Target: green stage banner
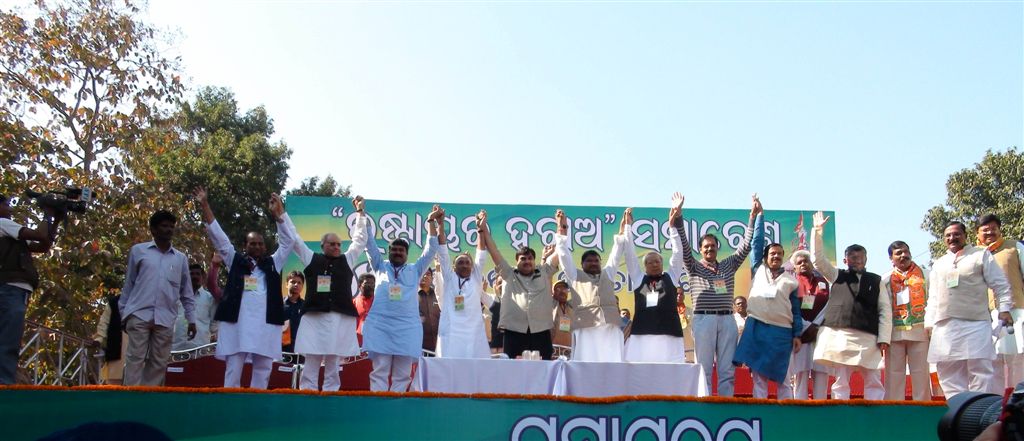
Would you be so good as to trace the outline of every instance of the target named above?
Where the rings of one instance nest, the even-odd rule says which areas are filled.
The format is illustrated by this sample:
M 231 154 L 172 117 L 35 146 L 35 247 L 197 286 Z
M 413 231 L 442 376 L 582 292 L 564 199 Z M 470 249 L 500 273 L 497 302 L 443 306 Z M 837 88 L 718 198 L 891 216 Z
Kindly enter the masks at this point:
M 592 249 L 598 251 L 605 259 L 609 253 L 625 207 L 563 206 L 440 203 L 446 210 L 445 228 L 448 238 L 448 250 L 453 253 L 475 252 L 477 237 L 475 215 L 481 209 L 487 210 L 492 234 L 504 258 L 514 266 L 514 250 L 525 245 L 532 247 L 540 258 L 544 245 L 553 244 L 557 228 L 554 216 L 556 209 L 563 208 L 569 219 L 569 235 L 577 266 L 583 252 Z M 303 240 L 315 251 L 320 251 L 320 239 L 324 233 L 334 232 L 347 242 L 350 228 L 355 224 L 356 214 L 348 198 L 289 196 L 285 206 Z M 426 220 L 433 203 L 381 200 L 367 200 L 367 212 L 376 227 L 376 243 L 383 251 L 394 238 L 403 238 L 411 242 L 410 261 L 414 260 L 426 244 L 428 235 Z M 732 254 L 742 241 L 749 216 L 749 209 L 701 209 L 684 207 L 683 214 L 687 236 L 695 253 L 697 245 L 692 239 L 708 233 L 714 233 L 721 241 L 720 259 Z M 797 249 L 809 247 L 812 211 L 767 210 L 765 214 L 766 240 L 783 244 L 788 255 Z M 633 235 L 637 253 L 660 252 L 666 259 L 671 255 L 667 217 L 669 208 L 635 207 L 634 212 Z M 824 239 L 826 255 L 835 262 L 835 217 L 833 212 L 825 212 L 833 219 L 826 225 Z M 737 275 L 736 294 L 746 295 L 749 290 L 749 271 L 739 271 Z M 621 297 L 626 288 L 626 269 L 622 262 L 616 282 L 616 289 Z M 284 271 L 302 270 L 297 258 L 293 253 Z M 355 270 L 358 275 L 369 270 L 365 256 Z M 494 281 L 493 263 L 489 263 L 488 280 Z M 622 308 L 632 309 L 632 301 L 621 301 Z
M 0 390 L 0 422 L 5 426 L 3 440 L 35 439 L 52 432 L 95 421 L 135 421 L 154 426 L 175 440 L 370 440 L 647 441 L 742 441 L 919 440 L 936 439 L 936 426 L 946 407 L 936 406 L 834 402 L 813 405 L 739 400 L 721 401 L 676 401 L 669 398 L 656 401 L 625 401 L 594 404 L 544 399 L 426 397 L 422 396 L 318 395 L 264 393 L 142 392 L 118 390 Z

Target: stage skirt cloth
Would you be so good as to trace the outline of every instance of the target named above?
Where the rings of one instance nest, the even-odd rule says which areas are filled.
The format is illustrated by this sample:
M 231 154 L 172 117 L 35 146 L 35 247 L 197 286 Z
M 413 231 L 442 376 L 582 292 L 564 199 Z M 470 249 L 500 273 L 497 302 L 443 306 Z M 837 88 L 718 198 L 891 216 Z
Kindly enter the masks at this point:
M 683 338 L 666 335 L 631 335 L 629 339 L 625 344 L 625 361 L 630 362 L 652 362 L 685 363 L 685 343 Z
M 622 362 L 624 350 L 624 336 L 622 331 L 617 325 L 606 324 L 580 329 L 573 330 L 573 343 L 572 360 L 577 361 L 604 362 Z
M 302 354 L 327 355 L 337 355 L 345 357 L 358 356 L 360 351 L 356 335 L 356 326 L 357 318 L 336 312 L 307 312 L 302 316 L 295 341 L 295 352 Z
M 748 316 L 744 327 L 744 331 L 733 358 L 733 365 L 745 364 L 753 371 L 777 383 L 783 383 L 786 377 L 792 352 L 793 333 L 792 328 L 783 327 L 767 324 Z

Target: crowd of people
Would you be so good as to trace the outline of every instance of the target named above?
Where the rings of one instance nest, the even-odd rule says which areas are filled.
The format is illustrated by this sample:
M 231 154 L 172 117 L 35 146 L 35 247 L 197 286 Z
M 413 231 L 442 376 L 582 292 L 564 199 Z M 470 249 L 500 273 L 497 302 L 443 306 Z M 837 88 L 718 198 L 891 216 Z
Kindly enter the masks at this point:
M 303 356 L 300 389 L 333 391 L 340 389 L 340 362 L 365 352 L 372 363 L 371 391 L 409 391 L 413 366 L 423 353 L 452 358 L 553 358 L 563 354 L 554 349 L 565 345 L 572 361 L 686 363 L 685 326 L 692 334 L 694 361 L 702 366 L 707 385 L 716 372 L 718 396 L 733 396 L 738 365 L 751 372 L 754 397 L 766 398 L 773 382 L 779 398 L 816 399 L 851 397 L 850 379 L 855 373 L 863 379 L 865 399 L 904 399 L 908 377 L 914 401 L 932 399 L 931 365 L 946 399 L 964 391 L 999 392 L 1024 380 L 1024 345 L 1016 344 L 1024 317 L 1024 246 L 1002 237 L 1000 218 L 989 213 L 975 227 L 976 245 L 969 242 L 967 225 L 950 221 L 943 238 L 949 252 L 933 262 L 929 273 L 915 263 L 908 244 L 896 239 L 886 251 L 893 268 L 882 276 L 866 271 L 867 251 L 858 244 L 844 248 L 841 269 L 826 258 L 822 235 L 830 218 L 815 212 L 810 247 L 787 255 L 781 243 L 767 243 L 762 202 L 754 195 L 745 234 L 733 254 L 720 259 L 721 241 L 712 233 L 700 236 L 693 249 L 683 227 L 684 196 L 674 193 L 668 214 L 670 259 L 652 251 L 639 257 L 634 245 L 632 208 L 625 210 L 606 261 L 596 250 L 585 250 L 577 264 L 571 251 L 566 212 L 556 211 L 557 234 L 539 257 L 532 247 L 518 248 L 510 262 L 499 250 L 490 231 L 486 210 L 476 214 L 477 242 L 475 253 L 448 255 L 444 208 L 435 205 L 427 217 L 429 238 L 419 258 L 410 261 L 408 241 L 400 238 L 389 242 L 385 256 L 377 246 L 375 224 L 367 219 L 363 197 L 352 200 L 357 215 L 346 250 L 338 233 L 323 234 L 318 251 L 309 248 L 292 223 L 279 196 L 271 196 L 268 211 L 276 221 L 278 249 L 269 254 L 262 234 L 250 231 L 241 250 L 235 250 L 213 213 L 205 189 L 194 192 L 214 253 L 209 270 L 172 246 L 177 219 L 168 211 L 155 212 L 148 223 L 154 240 L 131 247 L 121 292 L 108 298 L 93 340 L 105 350 L 104 379 L 111 384 L 162 386 L 171 350 L 191 349 L 216 342 L 216 357 L 225 361 L 224 387 L 240 387 L 243 365 L 252 364 L 251 388 L 267 388 L 273 361 L 290 351 Z M 10 293 L 27 295 L 39 280 L 16 272 L 6 260 L 0 278 L 4 295 L 0 384 L 13 384 L 11 345 L 16 308 L 6 307 Z M 23 255 L 31 249 L 17 245 L 28 240 L 37 251 L 53 241 L 52 222 L 33 230 L 11 222 L 6 199 L 0 205 L 0 244 Z M 627 271 L 628 307 L 621 306 L 614 285 L 623 260 Z M 750 271 L 749 292 L 736 293 L 736 273 Z M 280 271 L 293 252 L 304 269 L 285 274 Z M 357 276 L 354 269 L 365 253 L 370 271 Z M 490 282 L 484 269 L 489 257 L 498 276 Z M 222 289 L 219 282 L 222 267 L 228 272 Z M 689 294 L 693 311 L 683 305 Z

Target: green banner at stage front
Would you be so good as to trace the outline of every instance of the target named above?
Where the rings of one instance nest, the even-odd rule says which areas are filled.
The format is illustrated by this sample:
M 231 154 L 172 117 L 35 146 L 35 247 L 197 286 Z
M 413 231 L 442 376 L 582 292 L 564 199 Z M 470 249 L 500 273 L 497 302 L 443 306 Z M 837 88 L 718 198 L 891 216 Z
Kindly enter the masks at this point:
M 35 439 L 49 433 L 95 421 L 135 421 L 151 425 L 177 440 L 442 440 L 631 441 L 635 440 L 754 441 L 762 440 L 809 441 L 849 440 L 899 441 L 936 439 L 936 425 L 946 406 L 894 405 L 790 405 L 747 402 L 657 401 L 631 401 L 603 404 L 587 404 L 545 399 L 513 399 L 303 395 L 299 394 L 147 392 L 116 390 L 0 390 L 0 419 L 6 440 Z

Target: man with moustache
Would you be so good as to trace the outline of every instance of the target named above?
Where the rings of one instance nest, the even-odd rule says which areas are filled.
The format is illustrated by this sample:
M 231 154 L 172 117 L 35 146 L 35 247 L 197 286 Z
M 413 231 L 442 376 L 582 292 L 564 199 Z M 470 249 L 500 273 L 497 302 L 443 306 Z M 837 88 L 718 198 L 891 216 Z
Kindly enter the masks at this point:
M 438 331 L 437 355 L 441 357 L 454 358 L 489 358 L 490 354 L 481 308 L 490 306 L 494 299 L 484 291 L 483 267 L 487 253 L 485 242 L 478 237 L 476 256 L 471 258 L 467 252 L 457 255 L 453 266 L 445 246 L 447 242 L 443 221 L 439 225 L 439 243 L 442 247 L 438 254 L 440 271 L 438 275 L 443 281 L 441 292 L 442 297 Z
M 350 232 L 351 242 L 345 253 L 341 252 L 341 239 L 336 233 L 328 232 L 321 237 L 321 253 L 315 253 L 306 244 L 290 221 L 285 222 L 286 230 L 293 244 L 293 250 L 304 266 L 303 275 L 306 282 L 305 299 L 301 309 L 301 320 L 294 338 L 296 353 L 302 354 L 305 360 L 300 381 L 300 390 L 318 390 L 320 367 L 324 367 L 323 391 L 336 391 L 340 389 L 340 362 L 342 357 L 358 356 L 360 352 L 356 331 L 358 313 L 353 302 L 351 290 L 354 268 L 361 253 L 366 249 L 367 239 L 366 231 L 365 200 L 359 195 L 352 201 L 358 215 L 355 224 Z
M 720 247 L 719 239 L 712 233 L 705 234 L 698 242 L 702 260 L 696 261 L 690 251 L 690 242 L 684 233 L 681 237 L 684 263 L 691 285 L 693 312 L 693 333 L 696 361 L 703 366 L 706 382 L 711 385 L 712 369 L 716 369 L 718 377 L 717 391 L 719 396 L 734 396 L 735 368 L 732 362 L 739 336 L 733 315 L 732 304 L 734 297 L 735 275 L 751 250 L 751 242 L 754 232 L 755 211 L 752 205 L 744 237 L 733 255 L 719 261 L 718 254 Z
M 275 194 L 271 195 L 268 209 L 277 224 L 278 249 L 271 255 L 267 255 L 263 234 L 251 231 L 245 236 L 244 252 L 237 252 L 215 217 L 209 203 L 205 189 L 197 188 L 194 194 L 201 207 L 209 238 L 214 248 L 228 264 L 228 277 L 222 299 L 214 316 L 219 323 L 216 357 L 225 361 L 225 378 L 224 387 L 239 388 L 244 364 L 248 361 L 252 363 L 251 389 L 264 389 L 268 387 L 273 360 L 281 358 L 281 331 L 284 321 L 281 271 L 292 248 L 291 236 L 287 233 L 286 222 L 290 222 L 279 196 Z
M 163 386 L 172 345 L 173 331 L 177 310 L 175 306 L 180 299 L 187 322 L 187 336 L 190 340 L 196 336 L 195 301 L 186 256 L 172 246 L 177 218 L 169 212 L 161 210 L 154 213 L 149 220 L 150 231 L 154 240 L 133 246 L 129 253 L 124 285 L 118 304 L 124 330 L 127 334 L 128 340 L 125 357 L 124 382 L 125 386 Z
M 832 399 L 850 399 L 849 379 L 854 372 L 859 372 L 864 381 L 864 398 L 870 400 L 882 400 L 886 394 L 881 379 L 881 371 L 884 353 L 888 350 L 892 325 L 892 312 L 889 299 L 881 285 L 881 276 L 865 271 L 866 251 L 861 245 L 850 245 L 844 252 L 844 261 L 849 269 L 836 269 L 825 256 L 823 242 L 823 230 L 828 218 L 819 210 L 814 216 L 814 229 L 812 243 L 812 264 L 823 277 L 832 283 L 828 303 L 825 307 L 822 325 L 818 334 L 813 359 L 817 362 L 830 366 L 836 379 L 832 387 Z
M 477 217 L 482 240 L 486 240 L 486 246 L 498 273 L 504 282 L 501 292 L 499 328 L 504 331 L 503 350 L 508 357 L 514 359 L 526 350 L 538 351 L 541 359 L 548 360 L 552 358 L 553 352 L 552 339 L 553 315 L 557 305 L 553 296 L 552 278 L 558 271 L 557 260 L 553 254 L 554 248 L 546 246 L 540 267 L 535 265 L 536 252 L 531 247 L 522 247 L 515 252 L 516 266 L 512 267 L 500 254 L 487 224 L 487 213 L 482 210 Z
M 926 401 L 931 399 L 931 385 L 927 358 L 928 348 L 928 337 L 924 327 L 925 310 L 928 298 L 927 277 L 923 270 L 911 260 L 912 256 L 908 244 L 902 241 L 894 241 L 887 249 L 894 268 L 882 277 L 882 289 L 892 302 L 893 328 L 889 351 L 885 356 L 886 373 L 885 378 L 886 400 L 905 400 L 906 370 L 909 364 L 913 401 Z
M 933 263 L 929 287 L 929 300 L 926 308 L 925 328 L 930 330 L 928 361 L 935 364 L 940 384 L 947 400 L 962 392 L 988 392 L 992 390 L 993 364 L 996 354 L 992 339 L 992 322 L 988 301 L 988 289 L 994 292 L 998 310 L 998 319 L 1004 326 L 1011 326 L 1013 321 L 1010 311 L 1013 305 L 1011 286 L 989 249 L 966 244 L 966 226 L 960 221 L 951 221 L 944 230 L 944 238 L 948 252 Z
M 578 271 L 569 248 L 568 221 L 563 210 L 557 210 L 555 217 L 558 225 L 558 233 L 555 238 L 556 252 L 570 290 L 568 305 L 574 311 L 570 328 L 572 333 L 572 359 L 576 361 L 619 362 L 623 361 L 624 336 L 620 327 L 621 320 L 617 313 L 618 309 L 614 283 L 618 273 L 617 269 L 625 247 L 626 237 L 623 233 L 627 225 L 627 218 L 631 218 L 633 209 L 629 208 L 623 214 L 618 235 L 614 236 L 614 243 L 607 263 L 602 267 L 600 254 L 593 250 L 586 250 L 581 257 L 582 273 Z
M 1004 239 L 1001 229 L 1001 220 L 994 214 L 987 214 L 980 219 L 976 230 L 978 243 L 986 248 L 991 252 L 996 263 L 1003 271 L 1010 285 L 1013 304 L 1010 312 L 1014 322 L 1013 326 L 1015 333 L 1007 335 L 1004 331 L 1003 338 L 1013 340 L 1013 344 L 997 345 L 998 355 L 994 362 L 994 373 L 991 392 L 1001 394 L 1007 388 L 1013 388 L 1024 379 L 1024 343 L 1021 339 L 1024 334 L 1022 323 L 1024 319 L 1024 257 L 1024 244 L 1011 240 Z M 989 290 L 990 309 L 996 309 L 993 290 Z
M 819 326 L 824 319 L 823 312 L 829 296 L 829 285 L 826 279 L 813 270 L 811 253 L 806 250 L 797 250 L 790 258 L 798 284 L 798 296 L 800 300 L 800 309 L 802 328 L 800 349 L 794 354 L 790 369 L 794 377 L 794 398 L 807 400 L 809 389 L 813 388 L 812 397 L 816 400 L 826 399 L 829 376 L 829 370 L 827 366 L 814 362 L 813 354 Z M 813 381 L 813 386 L 809 387 L 808 381 Z
M 375 243 L 371 241 L 367 247 L 370 268 L 377 282 L 374 305 L 370 310 L 363 327 L 364 337 L 364 348 L 368 353 L 373 366 L 370 376 L 370 386 L 372 391 L 406 392 L 411 382 L 411 371 L 413 363 L 422 353 L 423 330 L 419 312 L 418 290 L 420 280 L 430 267 L 439 247 L 437 236 L 438 222 L 443 220 L 444 211 L 435 204 L 427 219 L 429 224 L 429 239 L 420 257 L 411 264 L 407 263 L 409 244 L 405 239 L 397 238 L 390 242 L 388 260 L 384 259 Z M 375 237 L 373 224 L 369 222 L 370 230 L 367 237 Z

